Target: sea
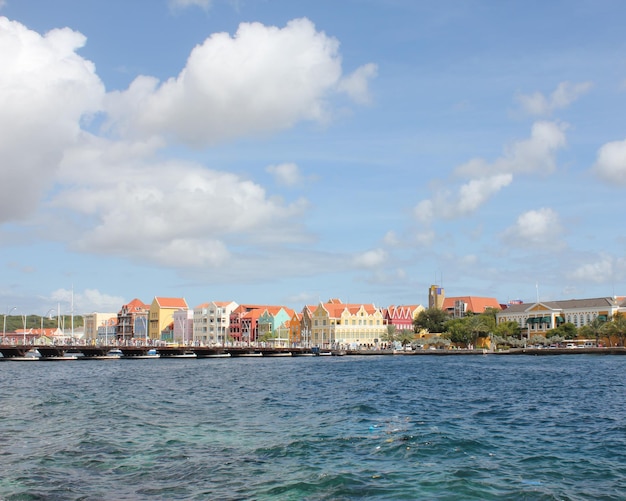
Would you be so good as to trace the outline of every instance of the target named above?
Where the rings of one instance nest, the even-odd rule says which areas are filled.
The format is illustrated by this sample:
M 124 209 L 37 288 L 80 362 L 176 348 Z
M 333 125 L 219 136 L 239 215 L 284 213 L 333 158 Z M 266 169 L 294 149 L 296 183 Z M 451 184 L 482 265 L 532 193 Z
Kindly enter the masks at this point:
M 260 358 L 103 360 L 22 363 L 0 362 L 0 500 L 573 500 L 626 500 L 626 356 L 574 354 L 547 356 L 337 356 Z

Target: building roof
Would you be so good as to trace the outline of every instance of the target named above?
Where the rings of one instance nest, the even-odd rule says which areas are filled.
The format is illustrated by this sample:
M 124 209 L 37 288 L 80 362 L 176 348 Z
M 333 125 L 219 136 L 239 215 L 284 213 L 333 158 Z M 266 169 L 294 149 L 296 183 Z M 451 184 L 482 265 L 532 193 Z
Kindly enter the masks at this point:
M 503 312 L 508 314 L 517 313 L 524 313 L 539 304 L 543 305 L 548 308 L 554 310 L 566 310 L 584 308 L 604 308 L 616 307 L 620 305 L 619 298 L 605 297 L 600 298 L 576 299 L 553 301 L 542 301 L 535 303 L 512 304 Z
M 470 296 L 463 296 L 459 297 L 445 297 L 442 308 L 444 310 L 453 310 L 455 306 L 456 301 L 463 301 L 467 306 L 466 310 L 476 313 L 483 313 L 486 309 L 491 308 L 499 310 L 501 309 L 500 303 L 494 298 Z
M 185 298 L 175 298 L 159 297 L 155 297 L 155 300 L 159 306 L 159 307 L 164 308 L 174 308 L 178 309 L 182 308 L 184 309 L 188 308 Z

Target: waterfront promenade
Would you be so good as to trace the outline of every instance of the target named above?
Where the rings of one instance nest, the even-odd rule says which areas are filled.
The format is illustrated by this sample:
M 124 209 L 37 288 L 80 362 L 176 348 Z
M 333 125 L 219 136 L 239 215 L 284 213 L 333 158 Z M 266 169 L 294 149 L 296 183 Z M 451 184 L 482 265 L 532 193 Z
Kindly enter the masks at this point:
M 216 346 L 115 346 L 51 345 L 0 345 L 0 361 L 19 360 L 27 359 L 36 349 L 38 353 L 37 357 L 29 357 L 41 360 L 97 360 L 105 358 L 139 359 L 146 358 L 152 353 L 154 358 L 218 358 L 263 357 L 336 356 L 443 356 L 531 355 L 538 356 L 585 354 L 602 355 L 626 355 L 626 347 L 596 348 L 521 348 L 499 351 L 491 351 L 479 349 L 429 349 L 407 350 L 379 349 L 332 349 L 301 347 L 262 347 L 246 346 L 242 347 Z M 119 356 L 107 356 L 112 350 L 118 350 Z

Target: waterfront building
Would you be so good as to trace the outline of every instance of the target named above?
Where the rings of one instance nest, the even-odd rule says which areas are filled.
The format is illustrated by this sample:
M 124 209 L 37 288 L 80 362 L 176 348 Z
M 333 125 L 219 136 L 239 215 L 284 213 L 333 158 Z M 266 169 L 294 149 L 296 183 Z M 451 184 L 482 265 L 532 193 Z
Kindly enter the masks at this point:
M 305 346 L 302 334 L 303 333 L 302 324 L 302 313 L 296 312 L 294 312 L 290 320 L 285 325 L 288 330 L 288 341 L 290 345 L 300 345 Z
M 173 317 L 175 312 L 182 309 L 188 310 L 187 304 L 184 298 L 177 298 L 155 297 L 150 305 L 149 316 L 149 326 L 148 335 L 151 340 L 161 340 L 163 331 L 171 328 L 173 331 Z
M 29 328 L 27 329 L 17 329 L 13 332 L 7 333 L 6 340 L 12 344 L 52 344 L 63 340 L 64 338 L 63 331 L 59 328 Z
M 283 306 L 267 306 L 259 316 L 257 320 L 258 325 L 257 329 L 258 335 L 257 333 L 258 338 L 264 336 L 268 338 L 273 338 L 273 342 L 277 345 L 284 346 L 288 344 L 289 340 L 288 330 L 284 329 L 286 322 L 290 321 L 294 313 L 294 311 Z M 278 329 L 283 325 L 282 333 L 282 337 L 278 338 Z
M 317 305 L 305 305 L 302 310 L 300 318 L 301 325 L 300 326 L 300 336 L 302 344 L 307 347 L 312 346 L 311 340 L 312 326 L 312 319 L 314 310 L 317 308 Z
M 117 338 L 116 332 L 117 330 L 117 316 L 112 316 L 100 324 L 97 329 L 97 343 L 108 345 L 116 342 Z
M 193 339 L 194 343 L 205 344 L 225 344 L 228 339 L 230 326 L 230 315 L 239 305 L 233 301 L 228 302 L 224 301 L 213 301 L 211 302 L 203 303 L 194 308 L 193 319 Z
M 344 304 L 335 298 L 326 303 L 320 303 L 313 312 L 312 323 L 311 341 L 314 346 L 328 347 L 339 345 L 354 347 L 374 345 L 378 344 L 386 333 L 387 329 L 385 325 L 382 310 L 371 304 Z
M 242 343 L 249 343 L 254 342 L 257 338 L 257 319 L 263 311 L 258 311 L 263 307 L 259 305 L 239 305 L 230 313 L 229 330 L 229 335 L 234 341 Z
M 463 318 L 470 312 L 477 314 L 483 313 L 489 309 L 501 310 L 502 308 L 497 299 L 488 297 L 466 296 L 461 296 L 459 297 L 446 297 L 443 302 L 442 309 L 455 318 Z
M 172 338 L 173 342 L 186 345 L 191 343 L 193 336 L 193 311 L 186 309 L 179 309 L 173 313 L 173 319 Z
M 111 339 L 115 338 L 115 327 L 117 323 L 117 313 L 106 313 L 94 312 L 83 315 L 84 323 L 84 338 L 89 342 L 94 342 L 101 337 L 110 336 Z M 99 335 L 100 331 L 102 332 L 102 336 Z
M 383 309 L 383 314 L 386 325 L 392 325 L 398 330 L 413 330 L 413 323 L 421 311 L 426 309 L 421 305 L 408 305 L 396 306 L 392 305 L 387 308 Z
M 516 322 L 525 334 L 529 337 L 536 334 L 541 335 L 545 334 L 548 330 L 553 329 L 564 323 L 572 323 L 575 327 L 579 328 L 589 324 L 596 318 L 606 321 L 611 319 L 615 313 L 626 310 L 626 301 L 621 297 L 600 297 L 602 298 L 577 299 L 510 304 L 507 308 L 497 313 L 496 318 L 498 324 L 510 321 Z
M 127 304 L 123 305 L 117 316 L 117 329 L 116 334 L 118 339 L 126 341 L 133 338 L 140 339 L 145 339 L 147 336 L 148 315 L 150 306 L 136 298 Z

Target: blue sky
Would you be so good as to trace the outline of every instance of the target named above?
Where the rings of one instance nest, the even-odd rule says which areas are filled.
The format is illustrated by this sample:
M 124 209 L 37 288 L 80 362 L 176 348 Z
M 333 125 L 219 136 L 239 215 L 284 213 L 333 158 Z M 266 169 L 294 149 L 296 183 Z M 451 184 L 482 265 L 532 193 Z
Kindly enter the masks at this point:
M 72 290 L 75 312 L 115 311 L 135 297 L 149 303 L 156 296 L 186 297 L 190 307 L 211 300 L 285 305 L 297 309 L 335 296 L 352 303 L 426 304 L 429 285 L 443 285 L 448 296 L 470 295 L 536 301 L 626 294 L 626 238 L 621 221 L 626 183 L 626 3 L 620 0 L 515 1 L 319 0 L 91 0 L 0 0 L 0 268 L 0 311 L 40 314 L 58 306 L 69 313 Z

